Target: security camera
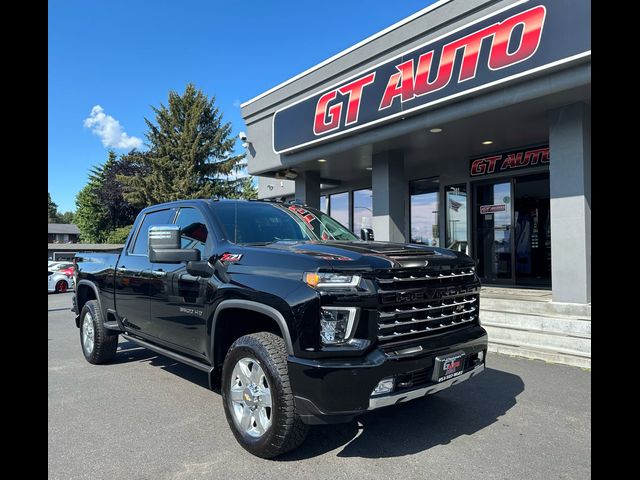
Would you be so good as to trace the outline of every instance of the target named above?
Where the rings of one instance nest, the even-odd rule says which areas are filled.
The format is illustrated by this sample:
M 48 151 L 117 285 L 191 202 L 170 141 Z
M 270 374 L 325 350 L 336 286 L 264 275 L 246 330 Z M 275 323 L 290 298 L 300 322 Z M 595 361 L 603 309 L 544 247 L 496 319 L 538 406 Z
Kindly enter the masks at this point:
M 240 132 L 238 136 L 241 141 L 245 142 L 247 141 L 247 137 L 246 133 L 242 131 L 243 132 Z

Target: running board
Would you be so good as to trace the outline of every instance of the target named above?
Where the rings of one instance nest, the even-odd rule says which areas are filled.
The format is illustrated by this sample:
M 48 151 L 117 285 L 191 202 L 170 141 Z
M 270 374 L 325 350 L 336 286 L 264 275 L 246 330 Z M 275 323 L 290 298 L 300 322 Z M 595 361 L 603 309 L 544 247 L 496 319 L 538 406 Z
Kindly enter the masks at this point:
M 209 365 L 198 361 L 174 352 L 159 346 L 132 336 L 123 332 L 122 337 L 152 351 L 177 361 L 188 365 L 205 372 L 210 373 L 213 368 Z

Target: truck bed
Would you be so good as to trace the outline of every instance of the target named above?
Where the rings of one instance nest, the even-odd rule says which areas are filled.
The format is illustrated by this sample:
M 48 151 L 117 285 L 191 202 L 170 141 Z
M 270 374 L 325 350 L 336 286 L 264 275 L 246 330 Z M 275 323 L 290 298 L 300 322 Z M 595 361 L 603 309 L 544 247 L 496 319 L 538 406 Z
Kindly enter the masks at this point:
M 84 282 L 89 282 L 98 288 L 97 296 L 100 300 L 103 313 L 106 313 L 106 309 L 115 307 L 114 295 L 115 291 L 115 273 L 120 254 L 116 253 L 88 252 L 83 252 L 75 255 L 76 268 L 75 287 L 77 293 Z

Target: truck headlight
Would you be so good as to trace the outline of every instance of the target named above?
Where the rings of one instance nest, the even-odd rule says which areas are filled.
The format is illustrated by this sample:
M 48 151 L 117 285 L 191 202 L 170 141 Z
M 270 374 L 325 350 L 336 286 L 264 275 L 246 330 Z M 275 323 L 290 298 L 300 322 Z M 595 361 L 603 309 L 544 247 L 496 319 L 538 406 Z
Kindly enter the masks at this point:
M 357 308 L 355 307 L 321 307 L 320 330 L 321 342 L 326 345 L 334 345 L 346 343 L 350 338 L 353 330 Z
M 349 274 L 324 272 L 308 272 L 304 274 L 303 279 L 308 285 L 314 288 L 348 288 L 357 286 L 360 282 L 362 276 Z

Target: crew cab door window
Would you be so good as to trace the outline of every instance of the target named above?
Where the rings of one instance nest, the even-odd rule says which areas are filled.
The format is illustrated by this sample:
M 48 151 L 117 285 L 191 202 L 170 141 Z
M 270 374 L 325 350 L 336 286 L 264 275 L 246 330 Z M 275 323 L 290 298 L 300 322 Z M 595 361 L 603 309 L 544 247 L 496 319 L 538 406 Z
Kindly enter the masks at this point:
M 195 248 L 201 251 L 201 258 L 205 259 L 205 254 L 211 255 L 213 245 L 209 235 L 205 220 L 202 214 L 196 208 L 188 207 L 184 207 L 179 210 L 177 218 L 174 223 L 180 226 L 181 230 L 181 248 Z
M 133 247 L 129 249 L 129 253 L 135 255 L 141 255 L 148 256 L 148 230 L 150 226 L 155 225 L 170 224 L 172 220 L 175 210 L 168 209 L 151 212 L 146 214 L 138 231 Z

